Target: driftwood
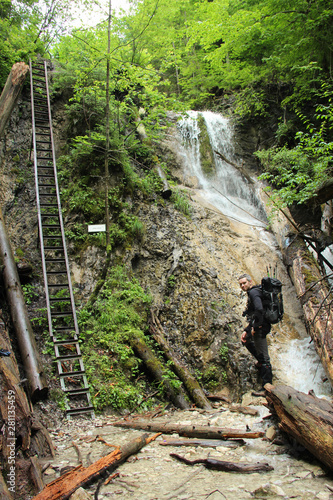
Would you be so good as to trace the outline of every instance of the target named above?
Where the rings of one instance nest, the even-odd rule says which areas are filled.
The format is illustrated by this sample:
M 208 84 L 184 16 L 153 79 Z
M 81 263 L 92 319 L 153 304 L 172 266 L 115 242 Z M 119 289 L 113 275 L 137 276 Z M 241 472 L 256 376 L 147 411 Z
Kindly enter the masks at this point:
M 112 422 L 112 426 L 145 430 L 151 432 L 160 432 L 164 434 L 171 434 L 176 433 L 181 436 L 194 437 L 192 438 L 215 439 L 240 438 L 254 439 L 262 437 L 266 434 L 260 431 L 254 432 L 250 432 L 234 429 L 206 426 L 184 425 L 151 422 L 150 420 L 133 420 L 129 421 Z
M 159 443 L 162 446 L 195 446 L 215 448 L 221 446 L 227 447 L 234 448 L 245 445 L 245 441 L 242 439 L 234 439 L 229 441 L 223 440 L 219 440 L 213 439 L 215 440 L 205 439 L 189 439 L 171 439 L 165 440 Z
M 214 459 L 209 458 L 203 459 L 197 459 L 192 461 L 185 458 L 177 454 L 172 453 L 170 456 L 188 465 L 203 464 L 206 468 L 214 470 L 229 472 L 246 473 L 269 471 L 275 470 L 273 467 L 266 463 L 246 464 L 248 463 L 236 463 Z
M 19 96 L 21 92 L 23 84 L 26 78 L 27 74 L 29 70 L 29 66 L 23 62 L 19 62 L 14 64 L 10 73 L 8 77 L 0 97 L 0 138 L 4 130 Z
M 154 339 L 163 351 L 167 359 L 172 362 L 172 368 L 180 380 L 183 382 L 186 389 L 193 402 L 200 408 L 211 410 L 212 407 L 195 377 L 190 373 L 186 366 L 179 362 L 174 354 L 165 338 L 163 329 L 157 317 L 156 317 L 153 312 L 151 314 L 150 331 Z
M 188 409 L 189 405 L 185 398 L 185 394 L 181 386 L 177 391 L 171 384 L 165 375 L 165 369 L 160 361 L 143 339 L 139 337 L 130 339 L 131 346 L 136 353 L 143 361 L 150 372 L 153 376 L 162 386 L 168 399 L 177 407 L 183 409 Z
M 287 248 L 284 249 L 284 261 L 289 267 L 290 273 L 297 293 L 301 301 L 308 330 L 314 342 L 315 347 L 323 366 L 332 386 L 333 386 L 333 341 L 331 333 L 333 329 L 333 312 L 332 307 L 333 295 L 324 281 L 317 264 L 310 254 L 303 240 L 299 237 L 295 236 Z
M 231 412 L 235 412 L 245 414 L 254 416 L 258 415 L 258 410 L 257 410 L 254 408 L 249 407 L 245 407 L 241 405 L 230 405 L 229 407 L 229 411 Z
M 266 383 L 266 397 L 269 407 L 273 408 L 280 421 L 280 428 L 284 431 L 289 434 L 308 450 L 321 462 L 333 470 L 333 407 L 331 403 L 324 399 L 320 399 L 312 394 L 305 394 L 285 385 L 273 386 Z
M 250 184 L 254 184 L 254 182 L 246 170 L 243 166 L 244 165 L 240 166 L 229 160 L 221 153 L 216 150 L 213 151 L 225 162 L 229 164 L 235 168 L 239 171 L 240 171 L 243 176 L 247 179 Z
M 48 484 L 33 500 L 65 500 L 80 487 L 98 478 L 103 474 L 123 463 L 128 457 L 139 452 L 145 446 L 155 439 L 159 434 L 149 437 L 147 433 L 133 440 L 122 447 L 118 448 L 87 467 L 80 465 Z
M 48 389 L 41 360 L 40 360 L 36 343 L 26 307 L 18 275 L 17 269 L 6 229 L 2 212 L 0 206 L 0 256 L 3 262 L 3 274 L 6 294 L 10 308 L 13 325 L 15 330 L 22 361 L 28 381 L 28 389 L 33 402 L 46 398 L 48 393 Z

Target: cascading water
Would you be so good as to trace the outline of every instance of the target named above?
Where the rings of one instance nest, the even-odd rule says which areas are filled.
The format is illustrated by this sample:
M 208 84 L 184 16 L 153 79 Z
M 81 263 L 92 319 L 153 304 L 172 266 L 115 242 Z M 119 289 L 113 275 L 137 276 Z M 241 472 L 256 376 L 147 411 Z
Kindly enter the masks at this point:
M 184 161 L 185 178 L 194 176 L 197 180 L 200 196 L 229 218 L 259 229 L 259 236 L 262 243 L 272 246 L 270 241 L 271 235 L 263 229 L 267 224 L 267 216 L 253 185 L 231 164 L 235 162 L 233 143 L 233 134 L 229 120 L 219 114 L 208 111 L 202 112 L 190 111 L 178 121 L 178 128 L 181 138 L 181 151 Z M 287 336 L 281 335 L 281 339 L 271 344 L 271 352 L 276 375 L 280 381 L 304 392 L 314 390 L 317 395 L 330 395 L 331 390 L 328 382 L 324 384 L 325 374 L 313 345 L 309 343 L 309 338 L 291 338 Z M 201 165 L 199 114 L 204 119 L 214 157 L 215 169 L 206 176 Z
M 249 184 L 249 182 L 231 163 L 235 163 L 232 139 L 233 132 L 228 119 L 219 114 L 208 111 L 202 112 L 190 111 L 177 123 L 182 139 L 183 153 L 188 176 L 195 176 L 202 190 L 202 196 L 211 204 L 230 218 L 252 225 L 262 227 L 267 226 L 267 218 L 258 196 Z M 209 135 L 211 147 L 213 151 L 215 166 L 215 170 L 208 178 L 204 173 L 201 165 L 200 142 L 200 131 L 198 120 L 199 113 L 203 118 Z M 224 161 L 221 156 L 231 162 Z

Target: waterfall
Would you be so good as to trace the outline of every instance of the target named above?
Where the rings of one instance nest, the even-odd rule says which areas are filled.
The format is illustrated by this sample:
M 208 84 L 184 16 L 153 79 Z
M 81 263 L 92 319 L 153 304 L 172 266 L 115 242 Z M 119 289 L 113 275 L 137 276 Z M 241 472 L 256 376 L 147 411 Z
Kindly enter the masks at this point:
M 202 191 L 201 195 L 208 202 L 228 217 L 253 226 L 263 227 L 267 226 L 267 217 L 259 198 L 249 182 L 231 163 L 236 163 L 232 139 L 233 133 L 229 119 L 219 114 L 208 111 L 203 112 L 189 111 L 186 116 L 182 117 L 178 123 L 178 127 L 182 140 L 182 146 L 186 172 L 188 176 L 195 176 Z M 203 117 L 208 133 L 214 161 L 213 173 L 208 176 L 203 172 L 201 161 L 200 144 L 200 129 L 198 121 L 199 116 Z
M 183 158 L 185 182 L 187 178 L 196 177 L 199 193 L 203 199 L 231 219 L 258 228 L 257 234 L 260 239 L 260 245 L 267 245 L 276 250 L 277 245 L 272 243 L 273 235 L 264 229 L 267 224 L 267 217 L 254 185 L 232 165 L 237 163 L 235 156 L 233 144 L 233 132 L 229 119 L 218 114 L 208 111 L 201 112 L 190 111 L 178 121 L 178 125 L 181 141 L 180 150 Z M 325 381 L 325 373 L 313 345 L 309 343 L 309 338 L 294 338 L 285 326 L 279 328 L 280 333 L 271 340 L 270 350 L 272 358 L 275 375 L 280 382 L 292 386 L 296 389 L 305 392 L 312 390 L 319 396 L 331 394 L 330 384 Z M 204 120 L 213 156 L 212 161 L 214 165 L 207 174 L 202 167 L 200 146 L 201 132 L 199 122 L 200 116 Z

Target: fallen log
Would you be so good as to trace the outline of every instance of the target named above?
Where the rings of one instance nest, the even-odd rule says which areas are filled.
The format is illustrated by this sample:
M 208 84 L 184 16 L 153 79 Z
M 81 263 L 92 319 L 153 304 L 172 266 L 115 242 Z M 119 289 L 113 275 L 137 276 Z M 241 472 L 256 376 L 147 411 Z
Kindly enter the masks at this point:
M 0 471 L 0 496 L 1 500 L 13 500 L 14 497 L 13 497 L 9 491 L 5 481 L 2 475 L 1 469 Z
M 207 469 L 229 472 L 246 473 L 270 471 L 274 470 L 273 467 L 266 463 L 246 464 L 248 463 L 237 463 L 225 461 L 209 458 L 203 459 L 189 460 L 175 453 L 171 453 L 170 456 L 188 465 L 203 464 Z
M 263 437 L 266 433 L 259 431 L 253 432 L 234 429 L 206 426 L 184 425 L 152 422 L 148 420 L 133 420 L 129 421 L 121 421 L 112 423 L 112 426 L 119 427 L 145 430 L 151 432 L 160 432 L 164 434 L 171 434 L 176 433 L 181 436 L 194 437 L 192 438 L 215 439 L 240 438 L 253 439 Z
M 221 160 L 229 164 L 235 168 L 239 171 L 240 171 L 243 176 L 247 179 L 250 184 L 254 184 L 254 181 L 243 166 L 244 165 L 240 166 L 229 160 L 221 153 L 216 150 L 213 151 L 221 158 Z
M 164 353 L 166 357 L 172 364 L 172 368 L 178 377 L 184 384 L 184 386 L 193 402 L 200 408 L 211 410 L 212 406 L 205 395 L 200 385 L 196 379 L 183 364 L 178 361 L 175 355 L 172 351 L 167 341 L 164 336 L 163 328 L 158 319 L 152 311 L 151 314 L 150 331 L 154 339 L 158 344 Z
M 266 383 L 265 387 L 268 406 L 273 409 L 280 421 L 280 428 L 295 439 L 308 450 L 321 462 L 333 470 L 333 407 L 331 403 L 324 399 L 317 398 L 315 395 L 302 393 L 288 386 L 281 385 L 275 386 Z
M 331 305 L 333 298 L 332 293 L 327 285 L 323 280 L 317 263 L 310 254 L 303 240 L 299 237 L 295 235 L 283 252 L 284 261 L 289 267 L 291 277 L 297 293 L 300 299 L 304 313 L 307 329 L 314 342 L 315 348 L 332 386 L 333 386 L 333 339 L 331 333 L 333 329 L 333 313 Z
M 136 353 L 144 362 L 147 368 L 155 379 L 160 383 L 164 390 L 166 395 L 170 401 L 172 401 L 175 406 L 181 409 L 188 409 L 190 405 L 186 401 L 184 392 L 181 386 L 179 389 L 174 388 L 166 377 L 165 370 L 161 362 L 141 337 L 135 337 L 130 339 L 131 346 Z
M 244 446 L 246 442 L 242 439 L 234 439 L 229 441 L 225 440 L 219 440 L 213 439 L 215 440 L 205 439 L 190 439 L 171 439 L 165 440 L 159 443 L 162 446 L 193 446 L 208 447 L 215 448 L 221 446 L 232 448 L 236 448 L 240 446 Z
M 0 323 L 0 347 L 9 352 L 10 356 L 0 356 L 0 427 L 2 430 L 2 448 L 0 453 L 5 460 L 7 460 L 11 449 L 10 445 L 13 437 L 13 428 L 15 438 L 20 441 L 23 450 L 27 450 L 30 446 L 31 424 L 32 413 L 25 393 L 21 385 L 19 371 L 9 337 L 3 323 Z M 8 422 L 13 422 L 12 416 L 15 415 L 15 424 L 10 426 Z
M 32 499 L 35 500 L 65 500 L 80 487 L 98 478 L 103 474 L 123 463 L 128 457 L 139 452 L 145 446 L 155 439 L 159 434 L 149 437 L 147 433 L 133 440 L 122 447 L 118 448 L 87 467 L 80 465 L 71 470 L 45 486 L 41 492 Z
M 28 315 L 19 279 L 16 265 L 7 233 L 3 215 L 0 206 L 0 256 L 3 262 L 3 274 L 6 294 L 10 308 L 11 316 L 17 339 L 22 361 L 28 381 L 28 390 L 30 394 L 32 402 L 47 398 L 48 393 L 48 389 L 42 363 L 39 356 L 37 347 L 32 328 Z
M 14 64 L 10 73 L 8 77 L 0 97 L 0 137 L 1 137 L 12 112 L 12 111 L 21 92 L 24 81 L 29 70 L 29 66 L 23 62 L 19 62 Z

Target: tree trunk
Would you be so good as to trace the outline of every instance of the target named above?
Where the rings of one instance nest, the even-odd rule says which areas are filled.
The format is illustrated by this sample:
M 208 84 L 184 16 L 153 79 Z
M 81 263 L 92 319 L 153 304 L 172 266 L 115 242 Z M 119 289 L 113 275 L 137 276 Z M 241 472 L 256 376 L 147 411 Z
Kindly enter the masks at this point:
M 31 423 L 32 413 L 25 393 L 20 382 L 20 375 L 11 344 L 10 340 L 3 324 L 0 327 L 0 347 L 12 353 L 8 356 L 0 356 L 0 428 L 2 428 L 2 456 L 7 461 L 11 451 L 10 445 L 13 441 L 13 437 L 20 441 L 23 450 L 27 450 L 30 445 Z M 14 425 L 9 425 L 12 421 Z M 14 416 L 14 420 L 10 417 Z
M 2 212 L 0 206 L 0 256 L 2 259 L 4 267 L 3 272 L 6 294 L 10 308 L 13 325 L 15 330 L 22 361 L 28 381 L 28 388 L 33 402 L 46 398 L 48 393 L 47 383 L 44 375 L 43 368 L 39 355 L 30 321 L 28 315 L 20 283 L 16 266 L 7 233 Z
M 265 387 L 267 393 L 266 398 L 268 402 L 269 406 L 273 407 L 280 421 L 280 426 L 282 430 L 289 434 L 307 449 L 324 464 L 333 470 L 333 407 L 331 403 L 326 400 L 317 398 L 312 394 L 307 395 L 290 387 L 281 385 L 275 387 L 267 383 Z
M 14 64 L 10 73 L 8 77 L 0 98 L 0 137 L 1 137 L 12 112 L 12 111 L 21 92 L 24 81 L 29 70 L 29 66 L 23 62 L 19 62 Z
M 236 429 L 223 428 L 207 426 L 181 425 L 153 422 L 150 420 L 141 420 L 136 420 L 115 422 L 112 425 L 116 427 L 139 429 L 145 430 L 151 432 L 161 432 L 164 434 L 170 434 L 177 433 L 181 436 L 183 436 L 204 439 L 215 439 L 242 438 L 253 439 L 262 437 L 266 434 L 260 431 L 256 432 L 249 432 Z
M 186 367 L 179 362 L 176 358 L 164 336 L 163 329 L 157 317 L 156 317 L 152 311 L 151 315 L 152 319 L 150 325 L 150 330 L 155 340 L 159 345 L 163 351 L 167 359 L 172 362 L 172 368 L 176 374 L 183 383 L 190 397 L 199 408 L 210 410 L 212 407 L 195 377 L 190 373 Z
M 165 369 L 160 361 L 153 352 L 141 338 L 136 337 L 136 338 L 130 340 L 131 345 L 135 352 L 144 362 L 146 366 L 155 379 L 161 384 L 169 400 L 172 401 L 175 406 L 182 409 L 186 409 L 190 406 L 185 398 L 181 386 L 178 390 L 172 386 L 170 382 L 166 377 Z
M 331 292 L 323 279 L 318 266 L 316 262 L 310 254 L 303 240 L 296 235 L 288 247 L 284 249 L 284 260 L 289 268 L 291 277 L 297 293 L 301 301 L 308 330 L 314 342 L 316 350 L 321 360 L 323 366 L 332 386 L 333 386 L 333 341 L 332 337 L 333 325 L 332 303 L 333 297 Z
M 13 500 L 13 497 L 9 491 L 2 475 L 1 470 L 0 471 L 0 496 L 1 500 Z
M 18 448 L 25 454 L 31 455 L 35 454 L 39 457 L 54 456 L 54 451 L 51 439 L 46 429 L 38 422 L 33 419 L 32 411 L 20 381 L 20 375 L 9 337 L 7 333 L 3 322 L 0 320 L 0 348 L 11 353 L 9 356 L 0 356 L 0 426 L 1 430 L 0 439 L 0 462 L 3 467 L 3 474 L 7 481 L 8 487 L 13 488 L 11 481 L 10 471 L 13 455 L 15 456 Z M 0 499 L 9 500 L 13 497 L 8 492 L 6 485 L 0 474 Z M 21 472 L 19 464 L 27 462 L 24 458 L 19 462 L 15 460 L 15 477 L 17 482 Z M 35 484 L 30 484 L 33 489 Z
M 80 487 L 88 483 L 97 479 L 102 473 L 107 473 L 110 468 L 114 468 L 122 463 L 130 456 L 137 453 L 147 444 L 156 438 L 157 436 L 148 437 L 148 434 L 143 434 L 142 436 L 113 451 L 106 456 L 101 458 L 86 468 L 80 465 L 47 485 L 33 500 L 65 500 Z

